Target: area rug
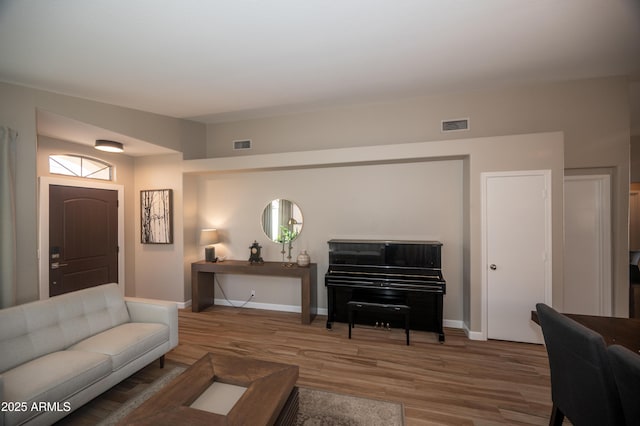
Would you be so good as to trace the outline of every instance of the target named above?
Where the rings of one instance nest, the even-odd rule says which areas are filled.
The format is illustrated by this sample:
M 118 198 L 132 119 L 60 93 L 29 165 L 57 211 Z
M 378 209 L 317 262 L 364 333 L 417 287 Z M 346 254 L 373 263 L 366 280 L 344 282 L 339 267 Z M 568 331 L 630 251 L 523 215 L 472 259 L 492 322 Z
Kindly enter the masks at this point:
M 108 417 L 100 422 L 97 426 L 110 426 L 114 425 L 152 396 L 176 377 L 186 370 L 186 367 L 180 366 L 176 366 L 157 379 L 139 394 L 127 401 L 116 410 L 111 413 Z
M 296 425 L 303 426 L 399 426 L 404 425 L 403 405 L 397 403 L 350 396 L 331 392 L 305 388 L 299 388 L 300 405 Z
M 297 419 L 297 426 L 402 426 L 404 422 L 404 412 L 402 404 L 387 401 L 383 401 L 357 397 L 336 393 L 301 387 L 299 391 L 299 411 Z M 186 368 L 176 367 L 152 383 L 142 392 L 125 403 L 97 425 L 101 426 L 113 426 L 181 373 Z

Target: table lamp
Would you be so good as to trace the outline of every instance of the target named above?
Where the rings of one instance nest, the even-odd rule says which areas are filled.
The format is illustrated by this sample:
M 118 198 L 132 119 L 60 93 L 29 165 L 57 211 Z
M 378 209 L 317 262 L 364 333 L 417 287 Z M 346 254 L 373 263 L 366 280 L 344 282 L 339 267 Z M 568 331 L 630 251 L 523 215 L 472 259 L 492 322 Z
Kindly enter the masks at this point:
M 218 243 L 220 242 L 218 233 L 217 229 L 202 229 L 200 233 L 200 245 L 205 247 L 205 261 L 210 262 L 216 262 L 215 249 L 214 244 Z

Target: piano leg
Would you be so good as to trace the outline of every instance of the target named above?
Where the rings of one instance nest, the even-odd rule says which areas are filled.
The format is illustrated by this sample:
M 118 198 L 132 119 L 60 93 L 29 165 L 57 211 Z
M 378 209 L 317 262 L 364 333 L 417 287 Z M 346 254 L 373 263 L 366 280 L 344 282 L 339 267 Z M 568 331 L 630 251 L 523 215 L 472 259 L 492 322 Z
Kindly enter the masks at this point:
M 405 313 L 405 327 L 406 341 L 406 345 L 409 346 L 410 344 L 410 311 L 408 308 Z
M 332 324 L 334 317 L 334 315 L 335 293 L 334 289 L 331 287 L 327 286 L 327 290 L 328 312 L 326 326 L 327 331 L 328 330 L 332 330 Z
M 435 296 L 436 302 L 436 307 L 437 321 L 438 331 L 437 329 L 438 335 L 439 343 L 444 343 L 445 337 L 443 327 L 443 294 L 439 294 Z

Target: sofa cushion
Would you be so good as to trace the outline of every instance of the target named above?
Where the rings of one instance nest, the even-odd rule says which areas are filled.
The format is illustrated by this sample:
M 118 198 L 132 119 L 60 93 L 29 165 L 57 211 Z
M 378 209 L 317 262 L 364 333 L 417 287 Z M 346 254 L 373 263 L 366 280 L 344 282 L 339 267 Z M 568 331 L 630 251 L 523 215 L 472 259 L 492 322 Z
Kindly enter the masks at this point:
M 107 284 L 70 293 L 50 299 L 56 302 L 60 327 L 64 335 L 66 348 L 86 338 L 131 320 L 118 284 Z
M 108 284 L 65 294 L 47 299 L 0 310 L 0 373 L 46 354 L 64 349 L 88 337 L 130 320 L 126 306 L 117 284 Z
M 125 323 L 86 339 L 77 344 L 70 347 L 70 350 L 95 352 L 108 355 L 112 357 L 112 368 L 114 372 L 148 351 L 152 350 L 160 345 L 169 341 L 169 328 L 167 325 L 158 323 Z
M 35 359 L 3 373 L 4 385 L 4 400 L 9 401 L 15 401 L 26 402 L 27 407 L 31 408 L 36 403 L 57 401 L 62 404 L 75 394 L 94 383 L 110 374 L 112 370 L 110 357 L 103 354 L 79 351 L 58 351 Z M 7 424 L 18 424 L 41 413 L 37 410 L 33 412 L 24 412 L 16 411 L 5 413 Z

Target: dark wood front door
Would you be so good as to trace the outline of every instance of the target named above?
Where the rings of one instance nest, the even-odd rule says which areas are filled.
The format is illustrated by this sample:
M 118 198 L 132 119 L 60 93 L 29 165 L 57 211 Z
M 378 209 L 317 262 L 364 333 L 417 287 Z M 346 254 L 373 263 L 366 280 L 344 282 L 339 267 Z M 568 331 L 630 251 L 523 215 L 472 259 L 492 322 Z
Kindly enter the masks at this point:
M 118 191 L 55 185 L 50 185 L 49 190 L 49 295 L 53 296 L 103 284 L 118 281 Z

